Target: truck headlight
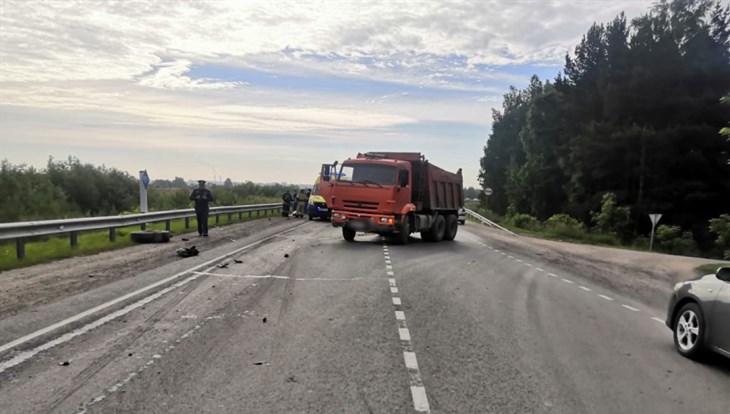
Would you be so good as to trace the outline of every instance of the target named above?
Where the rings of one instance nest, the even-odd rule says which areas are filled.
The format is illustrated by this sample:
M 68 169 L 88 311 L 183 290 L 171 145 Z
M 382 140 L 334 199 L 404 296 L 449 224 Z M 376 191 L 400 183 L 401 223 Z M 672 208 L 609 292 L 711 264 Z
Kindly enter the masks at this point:
M 381 223 L 387 223 L 388 221 L 389 220 L 385 217 L 381 217 L 380 220 Z

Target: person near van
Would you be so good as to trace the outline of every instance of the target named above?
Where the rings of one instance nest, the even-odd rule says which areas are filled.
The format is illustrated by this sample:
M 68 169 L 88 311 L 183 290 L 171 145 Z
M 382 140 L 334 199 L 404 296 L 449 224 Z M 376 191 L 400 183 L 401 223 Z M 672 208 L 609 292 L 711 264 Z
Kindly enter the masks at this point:
M 282 198 L 283 202 L 282 209 L 282 217 L 287 217 L 288 219 L 290 212 L 291 204 L 293 200 L 292 195 L 291 195 L 289 190 L 288 190 L 283 194 Z
M 301 218 L 302 217 L 304 217 L 304 212 L 307 205 L 307 202 L 308 198 L 306 193 L 304 189 L 300 189 L 297 199 L 298 200 L 297 207 L 297 216 Z
M 208 227 L 209 205 L 210 202 L 214 202 L 214 198 L 210 190 L 205 188 L 206 180 L 198 180 L 199 186 L 191 192 L 189 199 L 194 201 L 197 225 L 199 236 L 208 237 Z

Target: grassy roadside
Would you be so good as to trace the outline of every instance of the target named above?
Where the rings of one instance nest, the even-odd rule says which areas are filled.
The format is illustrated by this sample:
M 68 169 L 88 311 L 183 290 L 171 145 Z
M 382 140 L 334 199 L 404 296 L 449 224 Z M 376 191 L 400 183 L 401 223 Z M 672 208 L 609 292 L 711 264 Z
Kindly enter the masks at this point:
M 719 267 L 728 266 L 728 264 L 726 263 L 709 263 L 711 264 L 707 264 L 699 266 L 695 268 L 695 271 L 698 276 L 703 276 L 708 274 L 712 274 L 716 273 L 716 272 Z
M 78 247 L 73 250 L 70 246 L 69 235 L 63 235 L 39 238 L 25 243 L 26 257 L 20 261 L 16 257 L 17 252 L 15 242 L 11 241 L 0 244 L 0 271 L 9 270 L 76 256 L 87 255 L 134 245 L 130 238 L 130 233 L 139 230 L 139 226 L 132 226 L 117 229 L 116 241 L 110 242 L 107 230 L 84 232 L 78 234 Z M 190 228 L 186 229 L 184 219 L 175 220 L 171 221 L 170 230 L 172 234 L 177 235 L 196 231 L 197 224 L 195 218 L 190 218 Z M 248 214 L 244 212 L 242 220 L 238 218 L 238 214 L 233 214 L 229 223 L 227 215 L 221 215 L 219 225 L 223 226 L 257 219 L 255 212 L 252 218 L 248 218 Z M 165 222 L 147 224 L 147 230 L 165 230 Z M 279 213 L 266 213 L 262 212 L 260 218 L 265 218 L 279 216 Z M 215 216 L 210 216 L 209 221 L 209 226 L 215 226 Z

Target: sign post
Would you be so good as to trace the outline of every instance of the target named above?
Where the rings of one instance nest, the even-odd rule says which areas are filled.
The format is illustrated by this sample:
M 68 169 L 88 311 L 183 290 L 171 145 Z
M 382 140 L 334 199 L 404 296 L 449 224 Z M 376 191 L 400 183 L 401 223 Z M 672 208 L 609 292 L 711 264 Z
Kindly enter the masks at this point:
M 488 205 L 488 198 L 491 194 L 492 196 L 493 191 L 490 187 L 486 187 L 483 192 L 483 193 L 485 196 L 484 201 L 485 199 L 484 208 L 487 209 Z
M 147 190 L 150 180 L 148 174 L 146 170 L 140 170 L 139 173 L 139 178 L 140 200 L 140 213 L 148 213 L 148 207 Z
M 649 216 L 652 222 L 652 229 L 650 241 L 650 252 L 652 251 L 653 247 L 653 242 L 655 233 L 655 229 L 657 224 L 661 218 L 663 214 L 649 214 Z

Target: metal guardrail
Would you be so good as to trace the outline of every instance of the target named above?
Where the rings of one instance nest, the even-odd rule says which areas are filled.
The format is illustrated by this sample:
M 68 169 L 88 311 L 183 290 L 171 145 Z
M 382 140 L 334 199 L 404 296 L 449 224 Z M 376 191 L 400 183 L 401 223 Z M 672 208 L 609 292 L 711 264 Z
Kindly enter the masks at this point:
M 196 216 L 193 208 L 167 211 L 115 216 L 71 219 L 0 223 L 0 241 L 15 240 L 18 260 L 25 257 L 25 244 L 29 238 L 41 236 L 64 234 L 69 234 L 71 247 L 74 248 L 78 246 L 78 232 L 109 229 L 109 241 L 115 241 L 117 228 L 127 227 L 139 225 L 141 230 L 145 230 L 148 223 L 166 222 L 166 230 L 170 230 L 171 220 L 185 219 L 185 229 L 190 227 L 189 219 Z M 255 212 L 258 218 L 262 211 L 266 212 L 270 211 L 275 212 L 281 209 L 281 203 L 229 206 L 210 208 L 210 216 L 215 216 L 215 223 L 219 224 L 221 215 L 227 215 L 230 222 L 233 214 L 238 214 L 240 220 L 246 211 L 251 218 Z
M 519 236 L 517 234 L 505 228 L 486 218 L 472 210 L 468 209 L 465 209 L 468 215 L 472 216 L 473 217 L 484 224 L 497 228 L 515 236 Z

